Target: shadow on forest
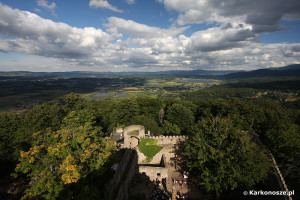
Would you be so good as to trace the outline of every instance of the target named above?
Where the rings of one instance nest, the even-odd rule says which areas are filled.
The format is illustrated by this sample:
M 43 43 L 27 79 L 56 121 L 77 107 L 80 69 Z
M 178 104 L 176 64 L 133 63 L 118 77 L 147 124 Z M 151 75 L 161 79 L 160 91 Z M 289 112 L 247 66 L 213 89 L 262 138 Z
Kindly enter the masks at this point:
M 117 199 L 117 195 L 122 198 L 128 194 L 128 200 L 151 200 L 170 199 L 171 195 L 170 186 L 167 190 L 167 185 L 162 180 L 163 177 L 157 179 L 159 183 L 154 180 L 151 180 L 146 174 L 138 172 L 137 153 L 135 150 L 131 150 L 130 157 L 125 164 L 121 162 L 124 158 L 125 152 L 129 149 L 121 149 L 121 150 L 114 152 L 110 158 L 103 165 L 100 169 L 94 171 L 76 183 L 65 185 L 63 189 L 59 194 L 58 199 L 64 200 L 73 199 L 84 200 L 97 199 L 110 200 Z M 186 182 L 187 186 L 183 186 L 188 190 L 180 190 L 179 183 L 172 184 L 172 177 L 168 177 L 168 183 L 170 183 L 177 189 L 176 193 L 178 198 L 181 195 L 186 197 L 184 199 L 198 200 L 211 199 L 217 199 L 216 196 L 211 193 L 205 193 L 202 187 L 197 186 L 196 181 L 190 174 Z M 180 140 L 174 148 L 175 158 L 171 158 L 170 163 L 174 163 L 170 166 L 176 169 L 177 173 L 181 175 L 186 171 L 184 159 L 181 153 L 185 151 L 183 143 L 185 142 Z M 264 182 L 255 185 L 251 190 L 276 191 L 280 191 L 275 174 L 270 173 L 269 178 Z M 238 188 L 234 191 L 224 192 L 219 199 L 259 199 L 255 196 L 244 196 L 242 191 L 249 191 L 249 189 L 242 188 Z M 117 163 L 118 161 L 123 168 L 122 172 L 119 177 L 111 167 L 115 163 Z M 259 198 L 260 199 L 284 199 L 283 196 L 264 196 Z M 3 199 L 12 199 L 14 198 L 4 196 L 6 197 Z M 184 180 L 181 176 L 178 180 Z M 111 181 L 113 177 L 115 181 Z M 198 195 L 194 195 L 198 192 Z
M 66 200 L 71 199 L 86 200 L 95 199 L 114 200 L 116 191 L 113 191 L 111 188 L 110 182 L 114 176 L 114 170 L 110 167 L 115 163 L 121 160 L 125 153 L 125 149 L 121 149 L 121 150 L 114 152 L 110 158 L 106 161 L 100 169 L 92 172 L 84 178 L 81 179 L 76 183 L 65 185 L 64 189 L 60 193 L 57 199 Z

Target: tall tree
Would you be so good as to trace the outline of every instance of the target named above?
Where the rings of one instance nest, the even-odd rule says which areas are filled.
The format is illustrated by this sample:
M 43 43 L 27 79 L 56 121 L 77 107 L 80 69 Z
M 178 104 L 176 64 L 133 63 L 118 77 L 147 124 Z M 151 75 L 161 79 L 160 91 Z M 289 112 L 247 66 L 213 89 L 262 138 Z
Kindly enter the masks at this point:
M 38 131 L 44 130 L 47 128 L 51 127 L 52 130 L 56 130 L 59 129 L 61 121 L 65 117 L 65 113 L 59 104 L 52 104 L 54 105 L 47 104 L 43 104 L 41 105 L 37 105 L 30 110 L 25 116 L 23 122 L 22 129 L 26 129 L 22 131 L 24 131 L 31 134 Z
M 161 100 L 156 98 L 142 97 L 138 97 L 136 100 L 137 103 L 139 107 L 139 111 L 141 115 L 148 116 L 152 118 L 153 120 L 157 121 L 157 114 L 161 108 L 162 106 L 162 102 Z
M 170 123 L 175 124 L 180 128 L 183 133 L 187 134 L 191 134 L 190 131 L 189 131 L 194 124 L 194 115 L 192 111 L 182 105 L 178 104 L 173 104 L 172 106 L 168 108 L 167 113 L 167 119 Z
M 67 184 L 76 183 L 88 175 L 95 170 L 99 170 L 110 156 L 111 155 L 111 151 L 115 149 L 115 144 L 110 140 L 103 138 L 100 127 L 95 127 L 94 116 L 87 110 L 83 110 L 70 112 L 68 116 L 64 118 L 63 122 L 59 130 L 55 131 L 48 129 L 44 131 L 40 131 L 33 134 L 33 145 L 28 152 L 21 151 L 21 155 L 20 162 L 17 166 L 16 171 L 26 174 L 31 180 L 31 186 L 26 189 L 23 199 L 45 198 L 46 199 L 56 199 Z
M 129 98 L 123 99 L 119 102 L 118 102 L 113 110 L 110 114 L 110 127 L 108 130 L 110 133 L 113 129 L 113 128 L 117 126 L 117 124 L 124 125 L 130 125 L 130 123 L 135 116 L 139 115 L 139 107 L 138 105 L 135 97 L 131 97 Z
M 235 128 L 229 119 L 215 118 L 210 118 L 200 122 L 198 131 L 190 140 L 185 143 L 185 150 L 183 153 L 186 166 L 191 173 L 191 175 L 197 179 L 198 183 L 208 191 L 213 191 L 218 195 L 225 191 L 230 189 L 233 190 L 239 186 L 250 187 L 267 177 L 271 164 L 269 158 L 265 155 L 264 151 L 255 144 L 251 142 L 245 133 Z
M 2 161 L 6 160 L 13 161 L 17 161 L 19 156 L 19 150 L 23 149 L 24 143 L 29 143 L 30 139 L 30 137 L 26 137 L 26 135 L 19 134 L 18 129 L 19 129 L 21 125 L 20 121 L 22 121 L 22 117 L 19 115 L 12 113 L 1 113 L 0 116 L 0 160 Z
M 63 100 L 65 104 L 65 108 L 67 112 L 78 109 L 83 109 L 81 108 L 85 107 L 85 103 L 84 101 L 79 94 L 75 93 L 74 94 L 73 92 L 69 94 L 64 97 Z
M 297 188 L 300 184 L 300 173 L 299 169 L 300 163 L 300 134 L 299 136 L 300 131 L 300 127 L 292 123 L 285 121 L 281 121 L 274 125 L 273 127 L 266 131 L 265 135 L 266 139 L 265 140 L 265 144 L 267 145 L 274 156 L 284 177 L 287 182 L 289 189 Z
M 159 125 L 162 126 L 164 120 L 165 114 L 164 108 L 162 108 L 159 110 L 158 117 L 159 121 Z
M 130 123 L 132 124 L 136 124 L 144 126 L 146 131 L 148 131 L 148 130 L 152 133 L 160 134 L 161 132 L 160 128 L 161 129 L 158 125 L 156 121 L 155 121 L 149 117 L 147 116 L 142 115 L 140 116 L 136 116 L 132 119 Z
M 173 124 L 167 121 L 165 121 L 163 125 L 163 130 L 165 135 L 180 135 L 180 128 L 175 124 Z

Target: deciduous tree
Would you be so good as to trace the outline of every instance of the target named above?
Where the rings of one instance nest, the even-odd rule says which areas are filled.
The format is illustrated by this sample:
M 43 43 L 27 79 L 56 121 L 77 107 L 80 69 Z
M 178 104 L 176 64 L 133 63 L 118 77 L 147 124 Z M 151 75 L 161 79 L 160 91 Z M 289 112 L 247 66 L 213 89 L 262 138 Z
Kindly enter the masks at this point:
M 263 150 L 249 140 L 248 136 L 243 132 L 235 128 L 229 119 L 215 118 L 210 118 L 206 120 L 202 120 L 198 131 L 189 141 L 185 143 L 185 150 L 183 153 L 186 165 L 192 176 L 196 178 L 200 186 L 204 187 L 208 191 L 213 191 L 218 195 L 225 191 L 230 189 L 232 190 L 240 186 L 246 187 L 250 187 L 267 177 L 271 164 L 270 160 L 265 154 Z
M 17 166 L 16 171 L 26 174 L 31 180 L 30 186 L 25 192 L 23 199 L 43 198 L 48 199 L 56 199 L 65 186 L 69 184 L 76 183 L 83 178 L 95 170 L 99 170 L 110 156 L 115 147 L 114 142 L 104 138 L 100 127 L 95 126 L 94 116 L 87 110 L 83 110 L 79 111 L 72 111 L 64 120 L 59 130 L 55 131 L 48 129 L 44 131 L 40 131 L 33 134 L 33 145 L 29 151 L 20 151 L 20 162 Z
M 190 129 L 194 124 L 194 115 L 192 111 L 182 105 L 178 104 L 173 104 L 169 109 L 168 107 L 167 116 L 167 120 L 173 124 L 175 124 L 180 128 L 183 133 L 188 134 Z
M 173 124 L 167 121 L 165 121 L 163 125 L 163 130 L 165 135 L 180 135 L 180 128 L 175 124 Z

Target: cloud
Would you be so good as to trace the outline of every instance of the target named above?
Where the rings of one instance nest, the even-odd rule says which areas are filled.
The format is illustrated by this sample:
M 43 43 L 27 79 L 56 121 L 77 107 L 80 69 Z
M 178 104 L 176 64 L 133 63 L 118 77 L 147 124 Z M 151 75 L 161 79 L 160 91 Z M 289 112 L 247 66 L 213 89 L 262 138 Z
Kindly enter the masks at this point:
M 58 23 L 51 20 L 44 19 L 33 13 L 11 8 L 0 3 L 0 52 L 14 52 L 29 56 L 25 62 L 1 61 L 1 70 L 13 68 L 15 64 L 26 70 L 38 71 L 38 70 L 57 71 L 87 70 L 94 71 L 146 71 L 180 69 L 254 69 L 258 67 L 276 67 L 300 62 L 300 44 L 296 43 L 292 44 L 259 44 L 258 39 L 259 35 L 256 31 L 256 27 L 267 25 L 278 18 L 272 17 L 259 20 L 245 16 L 226 23 L 226 14 L 219 26 L 195 32 L 188 36 L 183 34 L 190 26 L 163 28 L 155 27 L 116 17 L 109 17 L 106 25 L 107 31 L 90 27 L 80 28 L 72 27 L 64 23 Z M 182 10 L 189 9 L 189 5 L 182 5 Z M 39 61 L 30 61 L 35 59 Z M 20 68 L 13 69 L 20 70 Z
M 122 33 L 128 35 L 130 38 L 132 43 L 136 46 L 145 47 L 149 47 L 155 52 L 177 52 L 180 48 L 180 43 L 176 36 L 180 34 L 190 27 L 189 26 L 177 28 L 178 27 L 172 27 L 168 29 L 164 29 L 157 27 L 153 27 L 138 23 L 133 21 L 115 17 L 110 17 L 107 24 L 108 30 L 113 35 L 118 36 L 122 36 Z
M 135 0 L 125 0 L 126 2 L 126 3 L 130 4 L 130 5 L 135 3 Z
M 7 52 L 23 52 L 28 54 L 39 55 L 48 57 L 69 58 L 75 58 L 86 57 L 90 55 L 92 51 L 97 50 L 109 44 L 112 39 L 110 35 L 99 29 L 88 27 L 82 29 L 80 28 L 71 27 L 64 23 L 57 23 L 50 20 L 44 19 L 35 14 L 25 11 L 21 11 L 17 9 L 13 9 L 7 6 L 0 4 L 0 34 L 10 37 L 10 39 L 0 39 L 0 50 Z
M 50 5 L 47 0 L 37 0 L 37 5 L 40 7 L 42 7 L 50 11 L 51 11 L 52 15 L 55 16 L 56 16 L 55 10 L 56 6 L 56 5 L 53 1 Z
M 233 48 L 247 46 L 252 42 L 258 40 L 258 36 L 252 32 L 249 28 L 242 26 L 236 26 L 228 26 L 223 28 L 221 27 L 215 27 L 193 33 L 190 38 L 190 42 L 187 45 L 189 50 L 206 52 L 211 51 L 215 51 L 229 49 Z
M 163 29 L 149 26 L 137 23 L 133 21 L 121 19 L 122 18 L 111 17 L 107 25 L 110 31 L 116 35 L 121 33 L 126 34 L 131 38 L 126 41 L 141 48 L 136 48 L 133 55 L 127 52 L 134 52 L 129 48 L 116 55 L 115 59 L 109 61 L 118 65 L 126 63 L 130 67 L 140 67 L 147 66 L 151 68 L 168 66 L 168 69 L 188 68 L 189 69 L 209 68 L 218 69 L 255 69 L 258 67 L 269 66 L 276 67 L 294 63 L 299 63 L 299 52 L 297 53 L 299 45 L 293 44 L 260 44 L 258 41 L 258 34 L 252 31 L 252 26 L 246 24 L 228 23 L 218 27 L 208 28 L 210 29 L 194 32 L 189 38 L 181 33 L 189 27 Z M 146 49 L 148 51 L 141 51 Z
M 300 63 L 298 56 L 300 56 L 300 52 L 295 52 L 293 50 L 293 45 L 289 44 L 270 44 L 250 43 L 248 46 L 229 49 L 216 51 L 206 52 L 197 52 L 195 51 L 191 53 L 190 58 L 191 63 L 196 67 L 196 63 L 202 63 L 201 67 L 207 69 L 211 68 L 218 69 L 222 69 L 241 70 L 239 69 L 247 70 L 251 70 L 260 68 L 271 67 L 276 67 L 283 66 L 296 63 Z M 289 54 L 291 52 L 293 52 L 292 57 Z
M 111 17 L 109 18 L 108 19 L 108 23 L 105 25 L 110 28 L 107 30 L 112 33 L 115 33 L 122 32 L 131 36 L 135 38 L 154 38 L 169 37 L 169 36 L 173 37 L 181 33 L 190 27 L 182 27 L 180 28 L 172 27 L 168 29 L 164 29 L 157 27 L 153 27 L 138 23 L 131 20 L 126 20 L 121 18 L 115 17 Z
M 296 0 L 256 0 L 242 0 L 244 1 L 236 0 L 196 0 L 160 0 L 159 2 L 163 3 L 168 10 L 176 10 L 179 14 L 177 21 L 179 25 L 198 23 L 211 23 L 215 22 L 220 23 L 236 22 L 237 23 L 248 24 L 252 26 L 255 33 L 268 32 L 282 30 L 280 24 L 280 20 L 285 19 L 296 20 L 300 20 L 300 2 Z
M 126 63 L 128 63 L 132 65 L 132 67 L 141 67 L 141 66 L 157 64 L 158 62 L 154 57 L 149 54 L 146 53 L 138 50 L 132 50 L 126 57 L 126 59 L 122 60 Z
M 35 8 L 34 11 L 37 12 L 41 12 L 41 10 L 37 8 Z
M 100 8 L 98 7 L 102 8 L 112 10 L 112 11 L 122 13 L 123 11 L 115 7 L 110 4 L 109 3 L 107 0 L 90 0 L 89 5 L 91 7 L 96 8 Z

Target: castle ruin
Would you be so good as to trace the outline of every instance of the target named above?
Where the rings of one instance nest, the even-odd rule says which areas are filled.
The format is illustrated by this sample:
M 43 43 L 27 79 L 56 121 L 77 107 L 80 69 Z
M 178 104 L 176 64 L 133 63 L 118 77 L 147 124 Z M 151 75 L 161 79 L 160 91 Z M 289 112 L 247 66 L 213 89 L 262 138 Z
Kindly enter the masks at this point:
M 111 136 L 118 144 L 121 149 L 125 149 L 128 151 L 135 151 L 137 156 L 137 161 L 135 169 L 136 169 L 136 173 L 146 175 L 150 181 L 154 181 L 158 180 L 161 182 L 163 178 L 168 179 L 170 173 L 169 169 L 174 166 L 177 144 L 187 139 L 187 136 L 151 136 L 150 132 L 146 134 L 144 126 L 138 125 L 131 125 L 123 129 L 118 127 L 115 132 Z M 164 148 L 154 156 L 150 162 L 147 162 L 144 154 L 139 151 L 138 146 L 142 138 L 151 138 L 156 140 L 158 145 Z M 112 185 L 116 185 L 118 181 L 114 181 Z M 126 161 L 128 161 L 128 156 L 126 156 Z M 120 180 L 120 175 L 119 175 L 117 179 Z

